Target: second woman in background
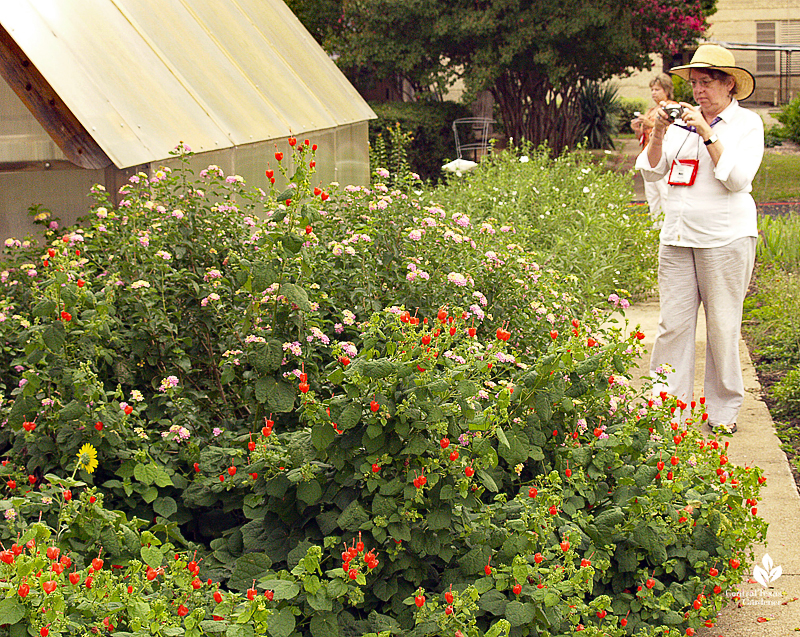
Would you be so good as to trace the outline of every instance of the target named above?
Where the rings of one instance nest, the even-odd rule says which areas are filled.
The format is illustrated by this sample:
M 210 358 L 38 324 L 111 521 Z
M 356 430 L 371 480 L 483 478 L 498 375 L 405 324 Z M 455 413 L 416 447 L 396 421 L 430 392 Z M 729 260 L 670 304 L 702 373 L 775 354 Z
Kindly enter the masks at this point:
M 646 148 L 661 101 L 674 101 L 674 91 L 671 77 L 665 73 L 661 73 L 651 80 L 649 86 L 655 105 L 644 115 L 640 114 L 631 122 L 631 126 L 638 139 L 642 148 Z M 666 196 L 667 184 L 665 179 L 653 182 L 644 181 L 645 195 L 654 224 L 660 227 L 663 214 L 663 202 Z

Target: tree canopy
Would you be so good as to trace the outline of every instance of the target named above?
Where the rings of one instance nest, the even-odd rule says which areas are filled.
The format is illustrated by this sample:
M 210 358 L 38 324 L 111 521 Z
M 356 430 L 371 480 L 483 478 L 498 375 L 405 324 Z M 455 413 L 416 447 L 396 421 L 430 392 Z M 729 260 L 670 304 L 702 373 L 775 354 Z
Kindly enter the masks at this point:
M 369 68 L 377 78 L 402 77 L 419 91 L 441 91 L 457 79 L 463 79 L 469 97 L 481 90 L 491 91 L 507 135 L 539 143 L 546 142 L 556 149 L 575 145 L 579 121 L 578 97 L 585 84 L 606 81 L 615 75 L 650 67 L 650 53 L 670 53 L 693 43 L 706 28 L 705 17 L 713 11 L 713 0 L 704 0 L 705 4 L 690 0 L 447 0 L 323 0 L 315 11 L 304 8 L 307 0 L 291 0 L 289 4 L 330 52 L 335 52 L 342 68 Z

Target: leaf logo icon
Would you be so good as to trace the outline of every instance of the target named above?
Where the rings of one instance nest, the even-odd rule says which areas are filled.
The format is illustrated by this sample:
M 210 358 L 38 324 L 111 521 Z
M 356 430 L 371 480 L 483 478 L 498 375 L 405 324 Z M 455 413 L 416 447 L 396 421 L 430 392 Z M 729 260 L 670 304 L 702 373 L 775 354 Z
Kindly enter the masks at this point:
M 769 583 L 778 579 L 782 573 L 782 566 L 775 566 L 771 557 L 766 553 L 762 559 L 763 566 L 755 565 L 753 571 L 753 578 L 759 583 L 766 588 L 769 587 Z

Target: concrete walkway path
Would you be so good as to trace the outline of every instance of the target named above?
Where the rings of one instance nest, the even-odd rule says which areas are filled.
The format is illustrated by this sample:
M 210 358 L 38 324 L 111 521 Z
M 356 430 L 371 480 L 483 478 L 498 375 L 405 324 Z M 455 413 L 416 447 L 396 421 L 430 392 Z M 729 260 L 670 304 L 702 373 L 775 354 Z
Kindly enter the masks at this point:
M 729 459 L 736 464 L 761 467 L 767 479 L 757 511 L 769 524 L 765 546 L 755 547 L 756 563 L 761 565 L 765 555 L 769 555 L 775 566 L 782 567 L 782 575 L 767 588 L 757 583 L 744 582 L 740 587 L 741 598 L 733 600 L 721 614 L 715 627 L 699 630 L 696 637 L 743 637 L 748 636 L 787 637 L 800 634 L 800 585 L 800 498 L 785 455 L 781 449 L 768 409 L 760 398 L 761 389 L 746 347 L 743 340 L 740 344 L 740 353 L 744 371 L 746 393 L 743 407 L 738 420 L 738 432 L 730 438 Z M 658 324 L 659 309 L 657 300 L 633 304 L 624 314 L 632 328 L 638 324 L 645 335 L 644 343 L 648 350 L 646 360 L 641 361 L 637 379 L 648 372 L 649 357 Z M 695 394 L 702 397 L 705 343 L 705 324 L 701 311 L 697 339 L 698 356 L 695 386 Z M 753 565 L 749 565 L 751 575 Z

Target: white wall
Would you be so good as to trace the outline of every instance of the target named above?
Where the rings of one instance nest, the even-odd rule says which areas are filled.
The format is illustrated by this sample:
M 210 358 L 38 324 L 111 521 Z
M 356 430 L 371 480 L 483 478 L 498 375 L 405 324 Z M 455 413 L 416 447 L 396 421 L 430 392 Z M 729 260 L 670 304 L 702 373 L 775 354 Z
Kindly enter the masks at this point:
M 21 240 L 28 234 L 38 235 L 40 227 L 35 225 L 27 211 L 31 205 L 39 204 L 51 210 L 54 216 L 61 218 L 61 226 L 74 224 L 80 216 L 87 214 L 93 201 L 89 194 L 91 187 L 100 182 L 112 193 L 138 169 L 156 169 L 162 165 L 176 165 L 177 160 L 119 171 L 114 170 L 88 170 L 77 168 L 63 168 L 64 162 L 57 162 L 49 169 L 0 172 L 0 243 L 10 236 Z M 317 170 L 313 182 L 326 185 L 335 180 L 342 185 L 368 185 L 370 178 L 368 144 L 368 122 L 357 122 L 353 124 L 307 134 L 300 138 L 300 144 L 305 137 L 319 146 L 316 156 Z M 284 165 L 291 155 L 287 139 L 282 139 L 195 155 L 190 163 L 195 173 L 211 164 L 219 165 L 227 175 L 240 174 L 250 186 L 267 188 L 265 170 L 271 165 L 280 180 L 274 157 L 276 148 L 284 153 Z

